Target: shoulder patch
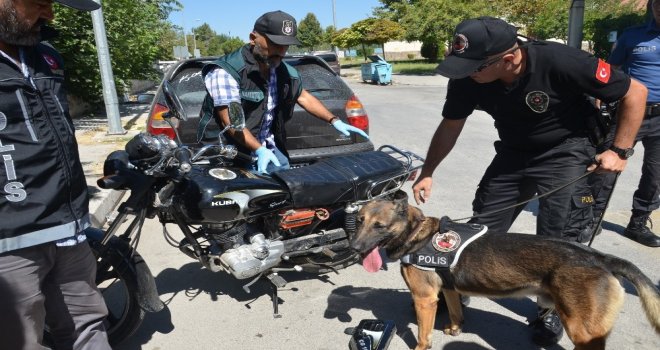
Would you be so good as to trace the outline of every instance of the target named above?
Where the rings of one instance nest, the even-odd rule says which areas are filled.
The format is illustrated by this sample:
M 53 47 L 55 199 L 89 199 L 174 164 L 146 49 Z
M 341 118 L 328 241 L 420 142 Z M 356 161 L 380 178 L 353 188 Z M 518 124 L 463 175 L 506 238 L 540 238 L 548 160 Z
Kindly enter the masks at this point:
M 611 76 L 611 68 L 610 64 L 607 63 L 600 59 L 598 61 L 598 65 L 595 74 L 595 78 L 599 81 L 604 84 L 608 83 Z
M 54 57 L 48 54 L 43 53 L 42 56 L 47 64 L 48 64 L 51 70 L 56 70 L 60 68 L 58 63 L 57 62 Z

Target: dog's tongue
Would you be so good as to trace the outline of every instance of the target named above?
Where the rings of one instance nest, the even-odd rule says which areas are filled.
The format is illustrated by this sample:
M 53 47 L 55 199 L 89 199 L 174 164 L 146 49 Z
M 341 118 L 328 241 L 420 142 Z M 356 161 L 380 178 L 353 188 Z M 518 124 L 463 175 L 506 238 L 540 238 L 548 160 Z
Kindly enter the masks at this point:
M 382 260 L 379 251 L 378 247 L 376 247 L 363 257 L 362 264 L 366 271 L 373 273 L 379 271 L 382 265 Z

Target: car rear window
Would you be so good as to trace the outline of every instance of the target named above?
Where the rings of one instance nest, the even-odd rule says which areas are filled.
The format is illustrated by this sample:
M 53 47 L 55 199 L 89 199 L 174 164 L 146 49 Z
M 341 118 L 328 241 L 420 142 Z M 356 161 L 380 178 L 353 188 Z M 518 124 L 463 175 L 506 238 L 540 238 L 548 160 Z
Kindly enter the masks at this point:
M 300 64 L 295 66 L 302 78 L 302 82 L 303 88 L 307 90 L 313 95 L 321 100 L 328 99 L 347 100 L 351 95 L 350 88 L 335 74 L 326 68 L 314 63 L 309 64 Z
M 185 68 L 178 72 L 175 77 L 173 77 L 172 82 L 181 101 L 189 117 L 198 115 L 201 109 L 202 103 L 206 95 L 206 90 L 201 75 L 201 67 L 193 66 L 191 67 Z
M 303 88 L 321 100 L 347 100 L 352 94 L 350 89 L 340 78 L 323 66 L 313 60 L 303 59 L 290 62 L 298 71 L 302 81 Z M 180 99 L 189 116 L 198 115 L 203 101 L 206 95 L 206 90 L 201 75 L 201 65 L 196 65 L 183 68 L 173 77 L 172 83 L 175 88 Z
M 337 60 L 337 56 L 334 54 L 329 53 L 327 54 L 318 54 L 314 55 L 321 58 L 327 62 L 336 62 Z

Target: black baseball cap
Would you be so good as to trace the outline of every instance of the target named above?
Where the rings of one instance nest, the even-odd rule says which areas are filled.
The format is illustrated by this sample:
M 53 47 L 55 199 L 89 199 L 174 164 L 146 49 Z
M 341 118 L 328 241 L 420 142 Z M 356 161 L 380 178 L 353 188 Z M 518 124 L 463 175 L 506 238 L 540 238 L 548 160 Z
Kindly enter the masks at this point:
M 100 8 L 100 4 L 94 1 L 90 0 L 53 0 L 56 2 L 69 7 L 79 10 L 87 11 L 91 11 L 96 10 Z
M 299 45 L 302 43 L 296 38 L 297 32 L 297 27 L 296 20 L 290 15 L 282 11 L 272 11 L 264 14 L 256 20 L 253 30 L 264 35 L 274 43 L 278 45 Z
M 506 51 L 513 47 L 517 39 L 517 28 L 501 19 L 485 16 L 463 21 L 456 28 L 450 53 L 437 67 L 437 72 L 442 75 L 451 79 L 459 79 L 467 77 L 473 73 L 492 56 Z

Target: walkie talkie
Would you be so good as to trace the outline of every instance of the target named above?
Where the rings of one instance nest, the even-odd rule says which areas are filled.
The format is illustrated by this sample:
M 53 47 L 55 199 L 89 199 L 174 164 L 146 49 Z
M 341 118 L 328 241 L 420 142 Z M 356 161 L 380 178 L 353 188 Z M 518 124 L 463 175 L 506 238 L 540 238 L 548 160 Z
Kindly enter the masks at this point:
M 357 327 L 353 328 L 348 328 L 346 331 L 347 334 L 351 334 L 351 338 L 349 342 L 349 350 L 384 350 L 388 348 L 393 335 L 396 334 L 396 327 L 394 322 L 390 320 L 385 321 L 372 319 L 360 321 Z

